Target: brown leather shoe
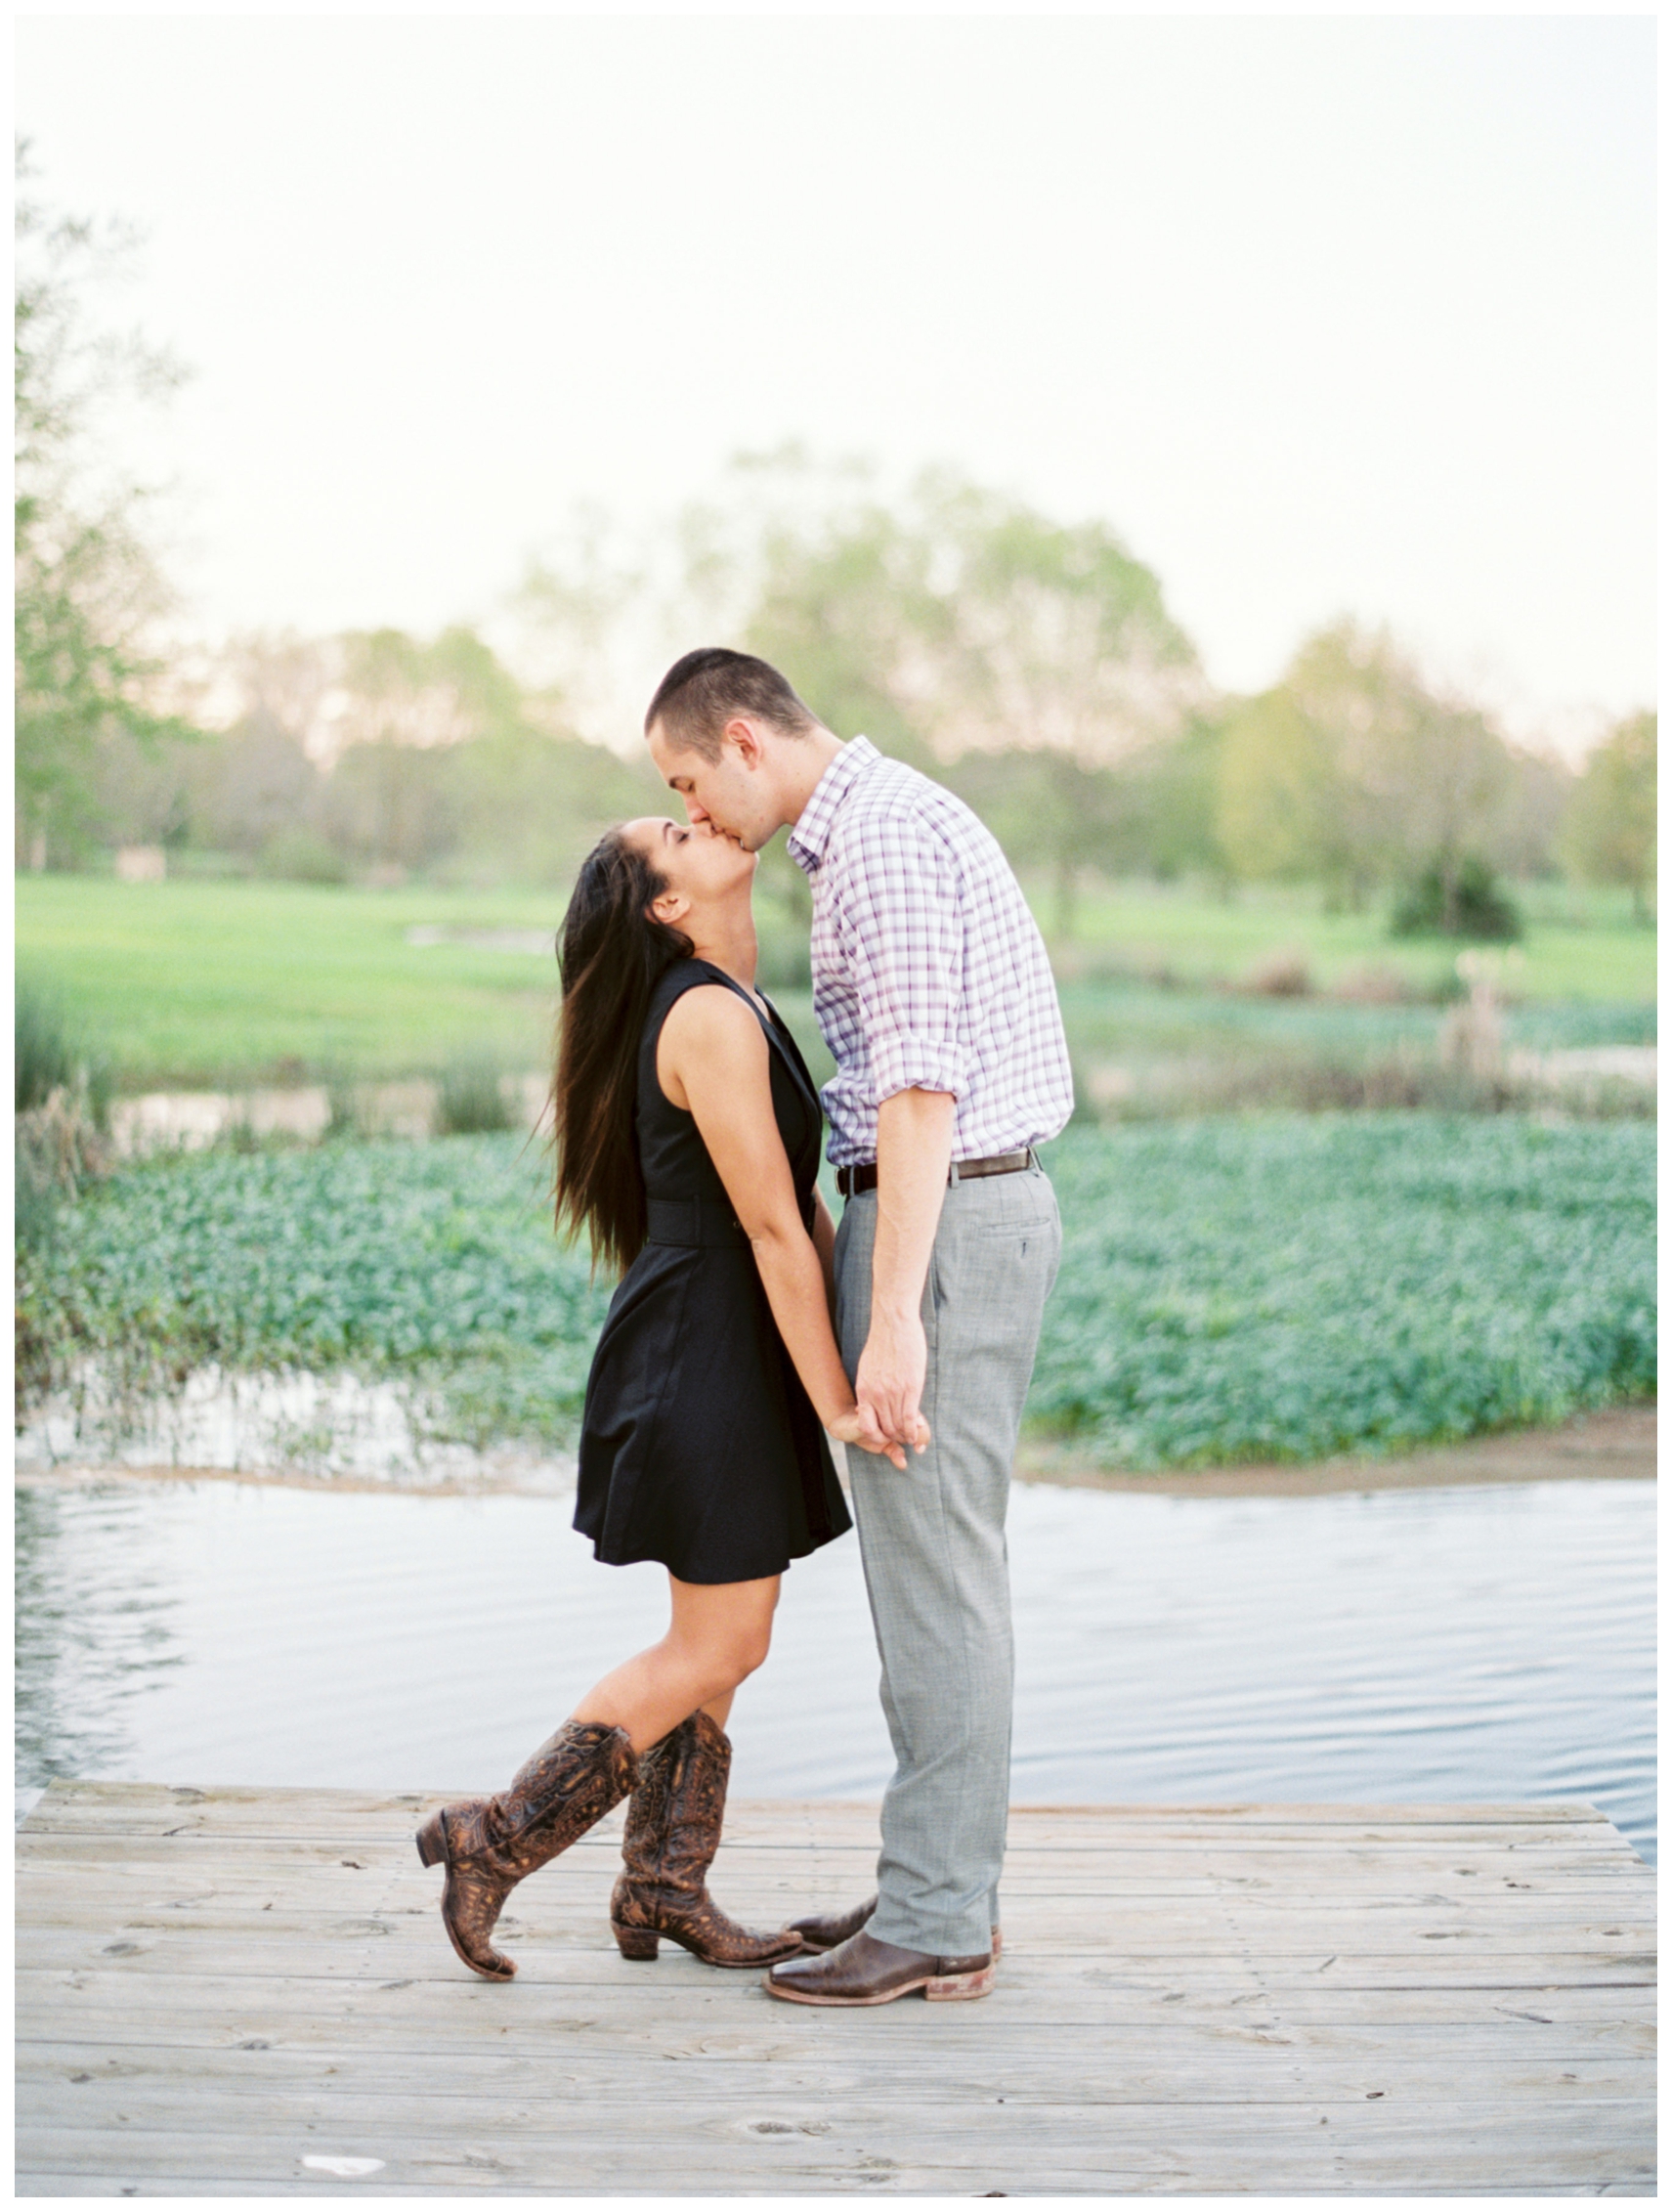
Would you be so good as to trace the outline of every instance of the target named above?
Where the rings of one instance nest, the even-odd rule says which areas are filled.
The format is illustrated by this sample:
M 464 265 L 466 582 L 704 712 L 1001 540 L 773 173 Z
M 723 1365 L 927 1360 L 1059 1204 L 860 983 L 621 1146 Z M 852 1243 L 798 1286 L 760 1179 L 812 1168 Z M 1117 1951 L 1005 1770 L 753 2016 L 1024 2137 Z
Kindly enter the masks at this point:
M 991 1955 L 952 1958 L 922 1954 L 885 1943 L 862 1930 L 830 1952 L 776 1965 L 762 1979 L 770 1995 L 804 2004 L 854 2007 L 882 2005 L 919 1990 L 930 2001 L 953 2001 L 984 1997 L 994 1985 L 994 1967 Z
M 626 1733 L 608 1724 L 567 1722 L 522 1766 L 506 1792 L 485 1800 L 469 1800 L 442 1807 L 423 1825 L 415 1841 L 424 1865 L 447 1865 L 442 1903 L 444 1926 L 459 1959 L 485 1978 L 509 1979 L 516 1973 L 515 1962 L 493 1948 L 489 1939 L 510 1889 L 587 1831 L 633 1788 L 636 1764 Z
M 810 1916 L 789 1924 L 808 1951 L 822 1953 L 835 1948 L 866 1926 L 874 1914 L 879 1900 L 874 1892 L 866 1901 L 846 1912 Z
M 731 1756 L 729 1740 L 708 1715 L 699 1710 L 642 1757 L 623 1835 L 623 1869 L 610 1900 L 612 1929 L 623 1958 L 653 1960 L 664 1934 L 708 1964 L 723 1967 L 758 1967 L 795 1955 L 802 1948 L 799 1936 L 786 1928 L 764 1935 L 736 1925 L 709 1897 L 705 1882 L 720 1841 Z
M 879 1903 L 879 1896 L 874 1892 L 865 1902 L 845 1913 L 806 1917 L 790 1924 L 791 1930 L 800 1937 L 803 1947 L 809 1952 L 824 1952 L 834 1948 L 868 1925 Z M 992 1956 L 997 1960 L 1003 1953 L 1002 1929 L 996 1925 L 991 1930 Z

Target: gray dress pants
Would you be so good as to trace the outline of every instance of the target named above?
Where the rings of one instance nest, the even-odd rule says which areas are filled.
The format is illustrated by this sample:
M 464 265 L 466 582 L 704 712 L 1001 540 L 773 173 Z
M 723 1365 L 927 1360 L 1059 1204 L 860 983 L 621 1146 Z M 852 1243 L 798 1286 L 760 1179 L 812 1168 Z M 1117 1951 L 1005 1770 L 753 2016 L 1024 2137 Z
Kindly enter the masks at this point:
M 946 1193 L 922 1302 L 928 1367 L 922 1407 L 934 1440 L 900 1472 L 885 1459 L 849 1447 L 847 1459 L 864 1569 L 881 1663 L 880 1694 L 897 1764 L 882 1804 L 878 1908 L 870 1932 L 891 1944 L 947 1957 L 987 1953 L 1005 1847 L 1008 1801 L 1013 1653 L 1005 1525 L 1012 1464 L 1047 1295 L 1055 1278 L 1062 1235 L 1052 1185 L 1038 1167 L 1018 1173 L 955 1183 Z M 852 1378 L 869 1330 L 877 1198 L 873 1191 L 848 1200 L 836 1241 L 838 1332 L 844 1364 Z

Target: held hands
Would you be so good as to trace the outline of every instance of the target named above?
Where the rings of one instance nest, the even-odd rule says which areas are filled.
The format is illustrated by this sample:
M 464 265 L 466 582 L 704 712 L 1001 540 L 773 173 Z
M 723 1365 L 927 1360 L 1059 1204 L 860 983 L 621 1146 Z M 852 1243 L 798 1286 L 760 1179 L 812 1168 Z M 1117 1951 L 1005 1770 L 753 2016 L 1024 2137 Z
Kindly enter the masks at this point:
M 857 1405 L 827 1423 L 829 1433 L 843 1445 L 852 1445 L 875 1454 L 886 1456 L 896 1468 L 903 1470 L 906 1463 L 904 1447 L 901 1442 L 884 1436 L 869 1407 Z M 918 1414 L 910 1439 L 914 1449 L 921 1453 L 930 1440 L 930 1432 L 925 1421 Z
M 930 1440 L 930 1431 L 920 1410 L 926 1370 L 927 1347 L 921 1317 L 917 1312 L 882 1319 L 874 1312 L 871 1330 L 860 1360 L 855 1381 L 858 1416 L 865 1429 L 858 1440 L 866 1450 L 885 1450 L 894 1465 L 904 1468 L 904 1447 L 922 1453 Z

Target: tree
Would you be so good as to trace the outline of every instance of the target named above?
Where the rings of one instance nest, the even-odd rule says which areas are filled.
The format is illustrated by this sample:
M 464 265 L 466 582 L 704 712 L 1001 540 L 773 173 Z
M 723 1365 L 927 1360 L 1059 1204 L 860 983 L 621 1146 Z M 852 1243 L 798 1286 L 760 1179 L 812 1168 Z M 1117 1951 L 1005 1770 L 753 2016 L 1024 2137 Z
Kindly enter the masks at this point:
M 1619 722 L 1591 754 L 1571 797 L 1563 842 L 1569 864 L 1584 881 L 1629 887 L 1632 894 L 1634 915 L 1640 923 L 1650 920 L 1648 893 L 1654 877 L 1656 849 L 1657 716 L 1645 711 Z
M 123 473 L 110 451 L 109 418 L 117 404 L 159 397 L 180 379 L 176 364 L 136 337 L 112 338 L 95 328 L 85 301 L 90 284 L 118 269 L 135 241 L 120 228 L 50 213 L 23 189 L 33 173 L 21 143 L 17 155 L 15 342 L 15 595 L 16 834 L 18 857 L 38 868 L 86 848 L 99 832 L 96 761 L 101 744 L 120 735 L 146 743 L 188 734 L 185 722 L 156 706 L 156 680 L 162 672 L 149 639 L 170 597 L 144 533 L 150 493 Z
M 1350 824 L 1350 795 L 1339 748 L 1328 731 L 1309 716 L 1292 688 L 1283 684 L 1236 704 L 1226 713 L 1214 828 L 1234 874 L 1247 879 L 1322 882 L 1332 902 L 1362 903 L 1366 880 L 1365 860 Z
M 394 629 L 345 634 L 339 641 L 339 672 L 326 721 L 332 764 L 321 807 L 329 836 L 351 857 L 381 871 L 406 871 L 430 864 L 457 844 L 457 790 L 444 757 L 450 749 L 520 720 L 521 692 L 485 643 L 470 630 L 454 627 L 428 643 Z
M 196 750 L 191 759 L 188 802 L 193 842 L 215 851 L 257 861 L 278 840 L 317 826 L 323 780 L 297 734 L 268 705 L 256 704 L 229 731 Z
M 899 498 L 886 501 L 863 466 L 819 471 L 797 448 L 737 464 L 738 502 L 687 520 L 709 603 L 733 610 L 737 642 L 785 668 L 819 717 L 844 736 L 859 732 L 965 793 L 1018 861 L 1049 867 L 1055 883 L 1057 930 L 1072 930 L 1076 889 L 1085 868 L 1132 859 L 1131 789 L 1116 772 L 1168 747 L 1207 693 L 1191 644 L 1166 611 L 1157 580 L 1101 523 L 1060 524 L 1021 503 L 943 472 L 925 473 Z
M 1479 708 L 1436 694 L 1388 633 L 1342 620 L 1305 640 L 1277 687 L 1233 709 L 1226 721 L 1216 823 L 1227 857 L 1240 875 L 1322 881 L 1332 902 L 1360 907 L 1371 890 L 1437 871 L 1448 908 L 1460 896 L 1463 863 L 1486 845 L 1515 780 L 1505 742 Z

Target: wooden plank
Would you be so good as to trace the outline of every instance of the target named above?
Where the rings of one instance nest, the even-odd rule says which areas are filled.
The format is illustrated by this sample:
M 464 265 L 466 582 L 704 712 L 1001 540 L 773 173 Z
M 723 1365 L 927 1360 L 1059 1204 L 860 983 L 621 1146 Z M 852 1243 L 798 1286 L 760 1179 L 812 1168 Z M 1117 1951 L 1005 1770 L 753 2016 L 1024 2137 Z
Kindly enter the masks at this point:
M 227 2193 L 224 2184 L 192 2178 L 141 2179 L 121 2185 L 123 2197 L 166 2197 L 221 2196 Z M 80 2196 L 88 2193 L 87 2185 L 78 2177 L 19 2170 L 16 2182 L 18 2194 L 31 2196 Z M 456 2201 L 459 2192 L 447 2184 L 432 2188 L 419 2184 L 379 2185 L 374 2181 L 340 2185 L 332 2193 L 360 2190 L 381 2195 Z M 1535 2185 L 1522 2183 L 1514 2193 L 1522 2198 L 1559 2197 L 1588 2192 L 1586 2184 L 1561 2183 Z M 261 2195 L 320 2194 L 315 2179 L 264 2182 Z M 1657 2186 L 1652 2181 L 1611 2181 L 1606 2187 L 1609 2196 L 1655 2196 Z M 1489 2182 L 1449 2187 L 1443 2193 L 1459 2197 L 1500 2197 L 1504 2190 Z M 1196 2185 L 1150 2181 L 1144 2185 L 1145 2193 L 1199 2194 Z M 781 2194 L 772 2184 L 759 2187 L 729 2186 L 724 2193 L 746 2197 Z M 1106 2194 L 1114 2185 L 1105 2177 L 1086 2181 L 1083 2193 Z M 1056 2175 L 1053 2185 L 1056 2193 L 1075 2193 L 1071 2178 Z M 539 2193 L 556 2197 L 566 2193 L 559 2186 L 547 2186 Z M 1410 2184 L 1398 2193 L 1423 2194 L 1421 2188 Z M 607 2190 L 568 2191 L 597 2195 Z M 1296 2188 L 1291 2193 L 1308 2193 Z
M 1007 1859 L 1008 1883 L 1048 1887 L 1119 1879 L 1194 1879 L 1244 1869 L 1285 1884 L 1381 1874 L 1416 1880 L 1427 1869 L 1442 1870 L 1458 1879 L 1479 1878 L 1482 1869 L 1523 1879 L 1568 1870 L 1594 1881 L 1623 1876 L 1652 1879 L 1652 1870 L 1627 1848 L 1573 1843 L 1571 1832 L 1544 1843 L 1498 1843 L 1495 1833 L 1467 1843 L 1443 1841 L 1419 1848 L 1353 1840 L 1298 1846 L 1208 1839 L 1182 1840 L 1176 1845 L 1111 1843 L 1095 1852 L 1057 1851 L 1053 1846 L 1017 1846 Z M 47 1836 L 25 1829 L 17 1835 L 20 1863 L 229 1865 L 374 1863 L 402 1869 L 415 1856 L 410 1836 L 377 1840 L 227 1837 L 183 1832 L 178 1838 L 111 1836 L 91 1832 Z M 723 1857 L 731 1867 L 816 1877 L 840 1886 L 866 1879 L 878 1862 L 876 1845 L 770 1850 L 726 1844 Z M 620 1857 L 620 1837 L 584 1838 L 565 1855 L 571 1867 L 604 1867 Z
M 697 2163 L 738 2135 L 830 2137 L 854 2145 L 889 2136 L 956 2166 L 979 2141 L 1090 2150 L 1118 2124 L 1124 2149 L 1146 2140 L 1162 2147 L 1180 2137 L 1179 2107 L 1187 2108 L 1191 2147 L 1235 2141 L 1240 2130 L 1278 2143 L 1326 2124 L 1339 2131 L 1330 2141 L 1354 2140 L 1382 2151 L 1402 2139 L 1416 2144 L 1428 2119 L 1488 2127 L 1519 2119 L 1523 2145 L 1570 2145 L 1590 2130 L 1629 2142 L 1643 2119 L 1638 2098 L 1585 2096 L 1513 2114 L 1509 2103 L 1478 2095 L 1430 2096 L 1417 2103 L 1300 2094 L 1279 2102 L 1221 2099 L 1058 2101 L 994 2091 L 951 2104 L 936 2082 L 917 2099 L 793 2095 L 783 2090 L 675 2094 L 658 2100 L 654 2115 L 622 2094 L 633 2148 L 686 2145 Z M 486 2137 L 499 2144 L 562 2146 L 566 2153 L 603 2157 L 623 2147 L 623 2113 L 565 2083 L 519 2096 L 458 2093 L 440 2099 L 388 2090 L 337 2089 L 324 2109 L 297 2089 L 248 2084 L 242 2094 L 206 2099 L 201 2084 L 128 2078 L 82 2085 L 35 2084 L 29 2125 L 45 2134 L 125 2130 L 241 2140 L 266 2123 L 296 2138 L 321 2127 L 352 2140 L 394 2133 L 411 2144 Z
M 194 1981 L 211 1974 L 229 1981 L 274 1978 L 332 1982 L 405 1974 L 441 1982 L 457 1971 L 437 1928 L 414 1939 L 251 1941 L 205 1932 L 184 1939 L 124 1929 L 111 1939 L 107 1931 L 52 1934 L 29 1929 L 19 1935 L 16 1968 L 80 1975 L 105 1971 L 147 1982 Z M 1508 1935 L 1489 1945 L 1457 1946 L 1416 1963 L 1395 1949 L 1261 1953 L 1260 1986 L 1306 1986 L 1308 1978 L 1327 1975 L 1335 1988 L 1655 1986 L 1655 1953 L 1643 1943 L 1613 1951 L 1566 1946 L 1530 1953 Z M 1247 1958 L 1221 1944 L 1075 1953 L 1064 1945 L 1054 1954 L 1012 1943 L 1002 1969 L 1007 1987 L 1042 1992 L 1065 1967 L 1074 1980 L 1095 1989 L 1188 1980 L 1195 1986 L 1253 1971 Z M 506 1939 L 524 1985 L 616 1988 L 624 1985 L 609 1953 Z M 669 1987 L 670 1961 L 659 1966 L 658 1992 Z
M 323 2151 L 380 2158 L 388 2183 L 419 2182 L 472 2193 L 486 2186 L 567 2193 L 829 2190 L 875 2180 L 895 2192 L 1112 2193 L 1160 2186 L 1206 2191 L 1247 2187 L 1252 2168 L 1263 2190 L 1447 2188 L 1457 2181 L 1514 2193 L 1524 2182 L 1565 2181 L 1586 2190 L 1651 2178 L 1654 2158 L 1649 2133 L 1622 2135 L 1618 2104 L 1565 2104 L 1546 2126 L 1529 2128 L 1525 2112 L 1482 2105 L 1454 2108 L 1459 2146 L 1437 2185 L 1435 2132 L 1421 2113 L 1364 2121 L 1362 2105 L 1329 2111 L 1193 2113 L 1185 2127 L 1175 2108 L 1122 2108 L 1115 2127 L 1087 2144 L 1060 2110 L 1040 2115 L 1027 2127 L 1010 2107 L 967 2107 L 962 2122 L 925 2142 L 925 2104 L 910 2116 L 803 2114 L 791 2108 L 736 2117 L 644 2108 L 629 2143 L 617 2127 L 537 2134 L 418 2135 L 396 2128 L 342 2130 L 297 2111 L 269 2138 L 244 2130 L 214 2135 L 131 2124 L 104 2128 L 19 2127 L 19 2158 L 32 2168 L 125 2182 L 130 2177 L 212 2176 L 242 2191 L 300 2177 L 302 2156 Z
M 203 2018 L 206 2006 L 224 2022 L 227 2040 L 266 2032 L 294 2040 L 354 2025 L 357 2035 L 386 2024 L 406 2035 L 418 2020 L 440 2041 L 553 2031 L 667 2047 L 683 2036 L 735 2031 L 793 2050 L 813 2030 L 780 2024 L 804 2013 L 774 2005 L 750 1976 L 707 1973 L 700 1986 L 660 1975 L 656 1985 L 572 1985 L 520 1973 L 514 2006 L 504 1986 L 412 1976 L 336 1981 L 280 1977 L 196 1977 L 172 1993 L 159 1976 L 28 1972 L 19 1975 L 18 2035 L 62 2035 L 68 2020 L 99 2020 L 104 2032 Z M 982 2008 L 995 2032 L 1025 2036 L 1049 2025 L 1100 2031 L 1118 2007 L 1125 2022 L 1156 2033 L 1192 2018 L 1222 2018 L 1245 2033 L 1316 2022 L 1430 2020 L 1526 2021 L 1534 2026 L 1599 2018 L 1623 2022 L 1654 2018 L 1654 1988 L 1649 1983 L 1560 1984 L 1507 1980 L 1460 1987 L 1269 1983 L 1251 1969 L 1240 1979 L 1226 1974 L 1199 1984 L 1186 1973 L 1140 1988 L 1116 1975 L 1098 1984 L 1025 1987 L 1006 1973 Z M 889 2008 L 889 2034 L 975 2035 L 987 2029 L 935 2027 L 947 2009 L 914 2004 Z
M 269 2094 L 282 2087 L 329 2098 L 341 2090 L 443 2098 L 462 2095 L 524 2098 L 579 2088 L 589 2101 L 636 2103 L 641 2093 L 607 2053 L 566 2050 L 559 2076 L 549 2056 L 496 2049 L 441 2054 L 419 2047 L 387 2054 L 344 2042 L 314 2053 L 271 2046 L 264 2055 L 206 2045 L 158 2044 L 115 2054 L 100 2044 L 46 2042 L 19 2045 L 19 2080 L 78 2087 L 139 2078 L 213 2087 L 216 2095 Z M 1067 2040 L 1049 2052 L 1013 2056 L 1004 2070 L 1005 2093 L 1042 2103 L 1289 2102 L 1308 2096 L 1457 2099 L 1456 2044 L 1448 2053 L 1425 2033 L 1410 2035 L 1391 2054 L 1315 2049 L 1309 2059 L 1274 2060 L 1267 2051 L 1222 2046 L 1190 2048 L 1166 2057 L 1151 2049 L 1115 2059 Z M 679 2063 L 676 2086 L 682 2097 L 853 2094 L 911 2104 L 922 2095 L 920 2083 L 859 2049 L 842 2056 L 813 2053 L 767 2059 L 700 2055 Z M 1520 2092 L 1558 2099 L 1640 2097 L 1652 2089 L 1652 2058 L 1607 2053 L 1561 2060 L 1552 2057 L 1474 2059 L 1467 2079 L 1471 2096 L 1490 2102 Z M 988 2096 L 996 2093 L 990 2062 L 962 2049 L 942 2055 L 935 2076 L 938 2095 Z
M 113 1832 L 113 1823 L 164 1833 L 173 1830 L 314 1835 L 328 1841 L 373 1825 L 379 1832 L 407 1833 L 438 1803 L 475 1794 L 467 1788 L 393 1794 L 191 1787 L 59 1780 L 53 1783 L 25 1824 L 32 1831 L 86 1825 Z M 1087 1843 L 1087 1821 L 1094 1823 L 1098 1846 L 1106 1834 L 1164 1835 L 1171 1841 L 1236 1827 L 1239 1833 L 1340 1836 L 1343 1831 L 1424 1833 L 1502 1828 L 1516 1836 L 1531 1831 L 1594 1831 L 1619 1841 L 1604 1813 L 1582 1800 L 1523 1804 L 1431 1804 L 1012 1806 L 1010 1820 L 1013 1842 L 1021 1843 L 1023 1829 L 1037 1839 Z M 734 1845 L 761 1838 L 778 1844 L 798 1832 L 807 1839 L 855 1831 L 877 1834 L 877 1805 L 816 1800 L 762 1804 L 744 1800 L 728 1808 L 728 1826 Z M 618 1829 L 623 1816 L 618 1809 L 604 1825 Z
M 1412 1867 L 1320 1870 L 1315 1880 L 1276 1870 L 1239 1871 L 1255 1861 L 1211 1860 L 1194 1874 L 1112 1872 L 1093 1880 L 1065 1873 L 1054 1886 L 1037 1866 L 1007 1880 L 1002 1893 L 1008 1916 L 1081 1898 L 1173 1909 L 1218 1899 L 1244 1909 L 1293 1913 L 1330 1906 L 1413 1908 L 1439 1904 L 1482 1910 L 1494 1899 L 1529 1902 L 1538 1895 L 1608 1907 L 1628 1896 L 1639 1913 L 1653 1911 L 1654 1877 L 1649 1869 L 1504 1860 L 1501 1867 L 1451 1867 L 1439 1862 Z M 206 1873 L 202 1890 L 231 1895 L 274 1883 L 311 1890 L 329 1884 L 350 1897 L 367 1887 L 341 1879 L 346 1873 L 370 1874 L 379 1883 L 418 1884 L 423 1871 L 399 1856 L 325 1857 L 305 1863 L 285 1854 L 263 1856 L 240 1849 L 213 1862 L 107 1851 L 102 1858 L 82 1857 L 87 1842 L 77 1839 L 73 1855 L 43 1855 L 38 1841 L 18 1859 L 18 1879 L 32 1894 L 97 1897 L 108 1890 L 143 1893 L 161 1886 L 199 1887 L 186 1879 L 197 1866 Z M 743 1862 L 722 1854 L 714 1870 L 714 1887 L 765 1896 L 782 1895 L 848 1903 L 866 1894 L 875 1862 L 834 1878 L 817 1862 Z M 544 1897 L 606 1887 L 620 1867 L 618 1856 L 586 1861 L 571 1854 L 536 1879 L 529 1893 Z

